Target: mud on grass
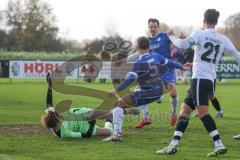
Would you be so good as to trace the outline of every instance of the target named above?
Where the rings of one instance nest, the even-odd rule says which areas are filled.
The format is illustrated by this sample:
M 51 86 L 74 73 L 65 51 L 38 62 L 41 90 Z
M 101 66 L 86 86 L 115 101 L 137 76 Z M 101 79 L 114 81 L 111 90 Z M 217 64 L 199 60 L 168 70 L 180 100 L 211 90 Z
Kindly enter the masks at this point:
M 50 130 L 43 127 L 39 125 L 0 125 L 0 133 L 15 134 L 49 134 L 50 132 Z

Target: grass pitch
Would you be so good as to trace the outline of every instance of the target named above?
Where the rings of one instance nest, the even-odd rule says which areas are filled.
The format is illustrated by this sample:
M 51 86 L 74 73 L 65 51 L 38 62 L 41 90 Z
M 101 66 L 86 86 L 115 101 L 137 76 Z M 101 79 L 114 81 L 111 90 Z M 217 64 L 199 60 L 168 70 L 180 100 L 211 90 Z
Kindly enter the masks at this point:
M 36 81 L 26 82 L 22 80 L 15 80 L 11 85 L 7 79 L 0 81 L 0 160 L 41 160 L 45 159 L 50 160 L 120 160 L 122 159 L 135 160 L 157 159 L 162 160 L 202 160 L 209 159 L 236 160 L 240 160 L 240 141 L 233 140 L 232 136 L 240 133 L 240 106 L 239 102 L 240 86 L 240 79 L 217 85 L 217 96 L 224 111 L 224 118 L 216 121 L 221 137 L 229 152 L 225 155 L 217 158 L 207 158 L 206 154 L 212 151 L 212 140 L 208 135 L 199 119 L 192 117 L 188 128 L 181 142 L 176 155 L 164 156 L 155 154 L 156 150 L 161 148 L 167 146 L 170 141 L 174 129 L 170 127 L 169 117 L 171 108 L 168 95 L 165 96 L 162 104 L 152 103 L 149 107 L 150 112 L 153 116 L 153 124 L 142 129 L 138 130 L 133 128 L 140 117 L 128 116 L 125 118 L 123 131 L 124 141 L 119 143 L 115 142 L 105 143 L 101 141 L 102 137 L 94 137 L 90 139 L 59 139 L 55 137 L 51 133 L 40 126 L 40 117 L 44 112 L 46 91 L 47 87 L 45 81 Z M 91 107 L 95 106 L 101 102 L 100 100 L 86 97 L 70 95 L 64 95 L 59 93 L 53 92 L 54 96 L 54 104 L 66 98 L 74 100 L 73 107 Z M 102 84 L 96 83 L 88 84 L 80 82 L 79 85 L 96 89 L 106 91 L 112 88 L 112 83 Z M 187 85 L 177 85 L 180 103 L 181 103 L 186 93 Z M 210 110 L 214 117 L 215 111 L 211 105 Z M 103 121 L 98 121 L 99 126 L 103 126 Z M 73 81 L 68 83 L 74 83 Z

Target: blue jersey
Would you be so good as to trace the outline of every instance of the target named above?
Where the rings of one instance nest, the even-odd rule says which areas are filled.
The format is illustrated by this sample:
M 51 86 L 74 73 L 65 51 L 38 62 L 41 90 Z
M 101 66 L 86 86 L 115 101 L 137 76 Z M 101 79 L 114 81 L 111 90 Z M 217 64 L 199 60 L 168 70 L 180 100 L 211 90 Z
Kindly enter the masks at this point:
M 136 79 L 138 83 L 141 88 L 143 88 L 150 89 L 154 87 L 159 87 L 160 84 L 161 86 L 161 79 L 158 78 L 167 72 L 167 68 L 174 68 L 181 69 L 182 67 L 181 65 L 173 61 L 169 60 L 165 58 L 159 54 L 155 53 L 147 53 L 141 56 L 140 56 L 138 60 L 133 64 L 132 71 L 129 72 L 126 77 L 124 81 L 118 86 L 117 90 L 119 91 L 123 90 L 129 86 Z
M 151 37 L 149 38 L 150 46 L 150 53 L 158 53 L 164 57 L 170 59 L 171 59 L 171 53 L 170 46 L 171 42 L 167 34 L 167 33 L 162 32 L 160 33 L 156 36 L 155 37 Z

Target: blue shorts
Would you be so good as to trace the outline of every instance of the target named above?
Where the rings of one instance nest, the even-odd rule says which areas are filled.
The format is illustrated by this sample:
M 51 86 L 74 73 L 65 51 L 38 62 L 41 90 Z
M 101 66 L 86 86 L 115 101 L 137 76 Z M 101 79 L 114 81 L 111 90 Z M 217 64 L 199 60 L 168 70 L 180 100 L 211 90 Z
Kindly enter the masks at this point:
M 176 84 L 176 80 L 175 69 L 173 68 L 168 68 L 166 73 L 162 76 L 160 77 L 162 78 L 160 78 L 162 82 L 164 82 L 167 86 L 168 83 L 172 83 Z
M 131 94 L 131 98 L 133 102 L 133 106 L 135 106 L 135 107 L 151 103 L 155 101 L 161 97 L 163 93 L 163 86 L 161 85 L 157 86 L 156 87 L 147 89 L 148 90 L 139 89 L 135 91 Z

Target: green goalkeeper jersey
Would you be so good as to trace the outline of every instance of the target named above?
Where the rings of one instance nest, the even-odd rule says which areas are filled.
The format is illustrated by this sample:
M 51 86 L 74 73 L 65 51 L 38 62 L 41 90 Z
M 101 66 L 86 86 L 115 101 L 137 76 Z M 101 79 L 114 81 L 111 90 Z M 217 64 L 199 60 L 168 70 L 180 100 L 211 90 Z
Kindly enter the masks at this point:
M 90 125 L 88 121 L 92 119 L 94 111 L 93 109 L 89 108 L 73 108 L 68 111 L 63 113 L 62 115 L 64 116 L 64 120 L 61 125 L 60 128 L 60 137 L 63 138 L 68 137 L 79 138 L 83 136 L 81 135 L 87 133 L 88 129 L 89 129 Z M 95 125 L 93 130 L 93 134 L 91 135 L 95 135 L 96 133 L 96 125 Z

